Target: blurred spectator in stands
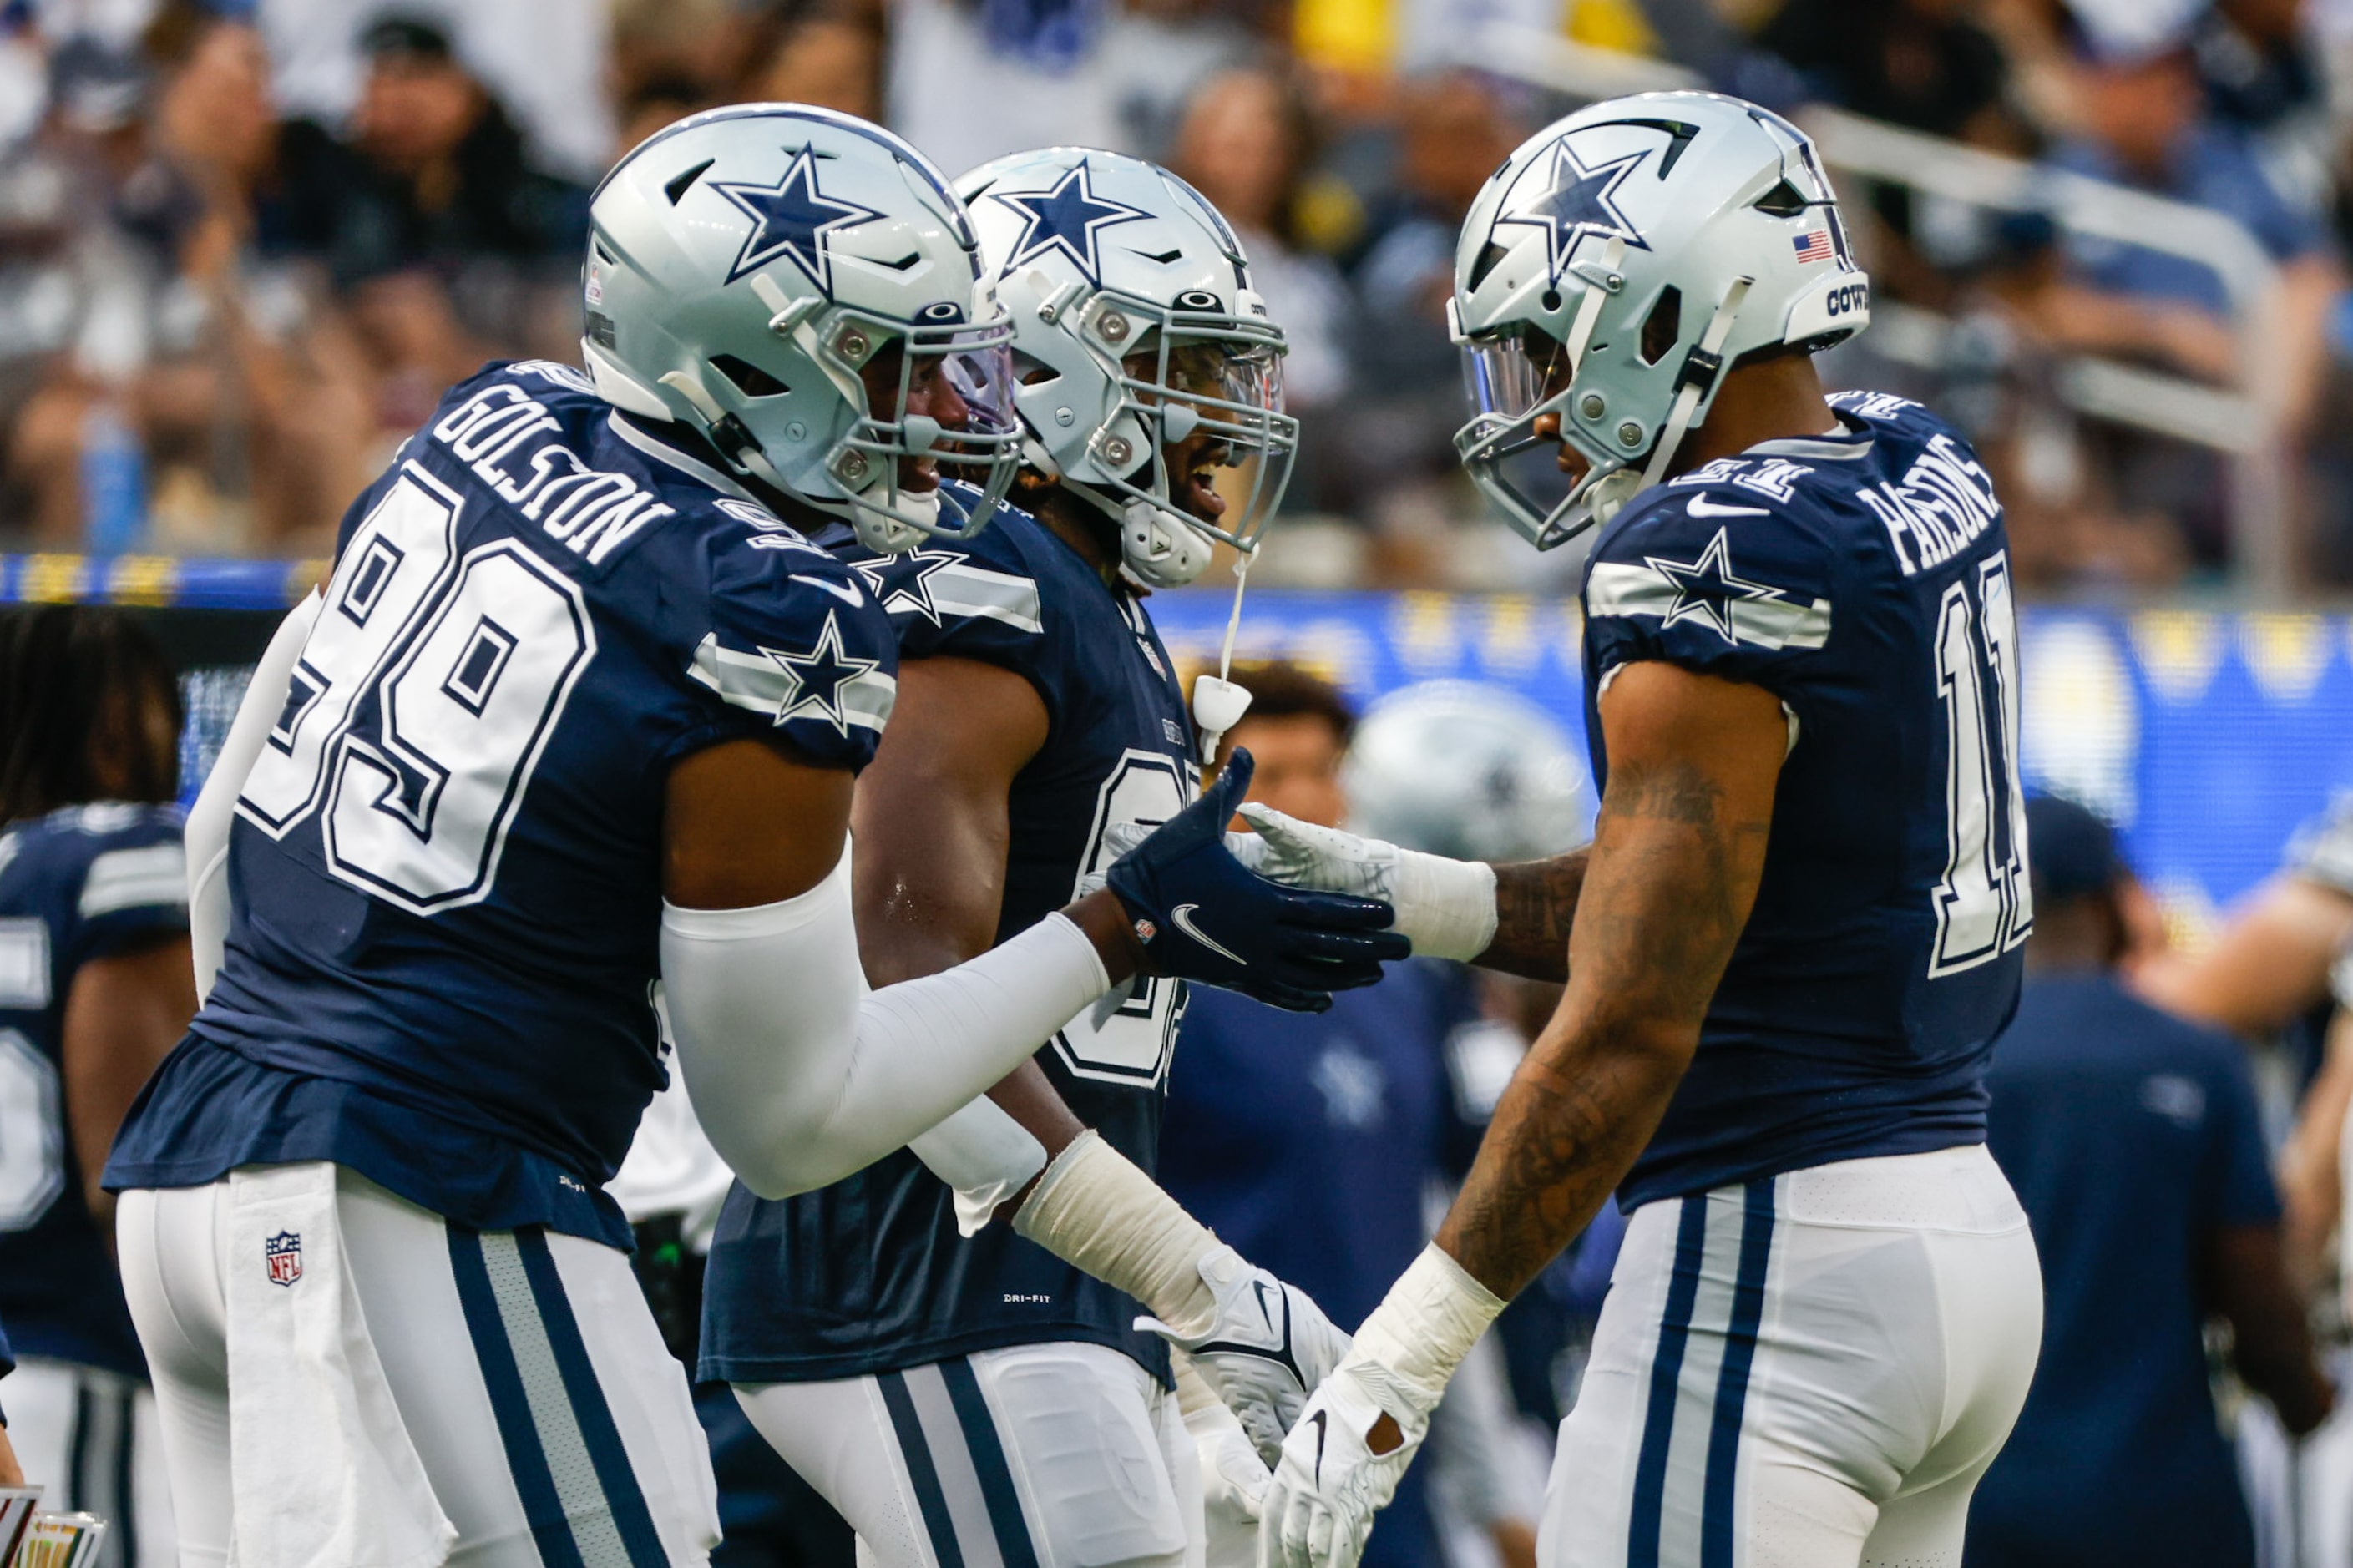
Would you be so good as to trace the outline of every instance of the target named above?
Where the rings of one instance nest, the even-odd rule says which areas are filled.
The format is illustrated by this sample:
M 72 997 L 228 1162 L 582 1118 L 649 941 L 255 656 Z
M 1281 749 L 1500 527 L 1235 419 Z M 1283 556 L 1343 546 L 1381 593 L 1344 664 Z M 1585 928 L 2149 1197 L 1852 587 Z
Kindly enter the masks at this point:
M 337 281 L 346 285 L 429 262 L 452 268 L 484 256 L 573 270 L 586 235 L 586 191 L 529 167 L 521 136 L 501 107 L 455 56 L 441 28 L 420 19 L 391 16 L 371 26 L 363 37 L 369 65 L 346 144 L 311 121 L 289 124 L 280 150 L 295 246 L 324 257 Z
M 142 547 L 207 550 L 312 548 L 331 527 L 370 461 L 364 370 L 320 292 L 274 258 L 286 209 L 278 191 L 268 63 L 254 28 L 185 0 L 171 0 L 155 12 L 138 60 L 78 43 L 64 49 L 48 148 L 79 178 L 81 206 L 72 226 L 74 335 L 14 425 L 7 475 L 36 539 L 109 552 Z
M 1762 29 L 1757 41 L 1799 68 L 1816 95 L 1862 115 L 1978 144 L 2015 147 L 2021 132 L 2003 104 L 2007 67 L 1999 45 L 1972 15 L 1975 7 L 1962 0 L 1788 0 Z
M 1285 502 L 1290 509 L 1314 510 L 1328 485 L 1318 477 L 1325 464 L 1346 459 L 1346 448 L 1325 438 L 1331 433 L 1320 414 L 1335 405 L 1348 384 L 1349 370 L 1343 342 L 1351 299 L 1334 265 L 1302 244 L 1301 184 L 1315 153 L 1314 121 L 1304 95 L 1294 78 L 1272 67 L 1253 67 L 1221 72 L 1208 79 L 1194 95 L 1178 132 L 1171 163 L 1234 226 L 1250 258 L 1251 281 L 1288 339 L 1282 374 L 1288 408 L 1303 419 L 1301 453 Z
M 1449 337 L 1445 313 L 1460 225 L 1482 184 L 1523 137 L 1525 128 L 1495 82 L 1468 70 L 1453 70 L 1407 81 L 1398 88 L 1399 140 L 1394 174 L 1369 202 L 1366 238 L 1357 247 L 1348 271 L 1358 302 L 1351 353 L 1359 391 L 1353 399 L 1346 458 L 1353 487 L 1341 502 L 1397 533 L 1403 519 L 1429 507 L 1432 484 L 1444 486 L 1449 499 L 1439 510 L 1451 516 L 1458 473 L 1451 437 L 1463 420 L 1458 352 Z M 1412 561 L 1396 574 L 1422 578 L 1428 563 Z
M 871 119 L 881 114 L 882 52 L 880 15 L 835 0 L 828 4 L 796 7 L 778 23 L 741 96 L 749 100 L 805 102 Z
M 2316 1367 L 2302 1307 L 2283 1267 L 2278 1206 L 2248 1067 L 2236 1043 L 2162 1013 L 2128 994 L 2115 973 L 2127 930 L 2118 894 L 2131 880 L 2106 824 L 2081 806 L 2047 795 L 2029 803 L 2036 922 L 2027 948 L 2028 979 L 2016 1020 L 1995 1047 L 1988 1142 L 2029 1212 L 2049 1291 L 2042 1360 L 2017 1428 L 1978 1489 L 1969 1517 L 1970 1568 L 2103 1568 L 2179 1561 L 2211 1568 L 2253 1568 L 2253 1535 L 2234 1464 L 2220 1432 L 2208 1378 L 2202 1328 L 2210 1313 L 2229 1322 L 2239 1375 L 2274 1405 L 2290 1432 L 2309 1433 L 2328 1415 L 2334 1395 Z

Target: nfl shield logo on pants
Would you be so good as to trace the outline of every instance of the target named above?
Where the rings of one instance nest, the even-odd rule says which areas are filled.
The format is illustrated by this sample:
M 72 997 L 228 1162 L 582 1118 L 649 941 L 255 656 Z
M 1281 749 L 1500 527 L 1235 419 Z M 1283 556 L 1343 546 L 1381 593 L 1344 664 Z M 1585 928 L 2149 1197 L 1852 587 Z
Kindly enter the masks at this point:
M 280 1286 L 290 1286 L 301 1277 L 302 1270 L 301 1237 L 299 1233 L 282 1231 L 265 1239 L 265 1254 L 269 1281 Z

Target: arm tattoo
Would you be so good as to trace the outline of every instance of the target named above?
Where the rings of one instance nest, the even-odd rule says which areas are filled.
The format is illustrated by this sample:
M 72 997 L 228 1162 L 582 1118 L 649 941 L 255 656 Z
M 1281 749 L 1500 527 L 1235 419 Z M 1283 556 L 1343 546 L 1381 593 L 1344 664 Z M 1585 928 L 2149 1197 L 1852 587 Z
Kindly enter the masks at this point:
M 1495 866 L 1497 929 L 1490 946 L 1475 961 L 1479 965 L 1534 980 L 1559 983 L 1567 980 L 1568 936 L 1587 870 L 1589 850 L 1584 847 L 1545 860 Z
M 1731 801 L 1712 771 L 1687 761 L 1613 772 L 1589 869 L 1579 864 L 1574 964 L 1560 1011 L 1530 1052 L 1501 1101 L 1472 1170 L 1438 1238 L 1471 1274 L 1506 1298 L 1525 1285 L 1588 1222 L 1649 1141 L 1688 1062 L 1703 1016 L 1748 915 L 1761 871 L 1770 805 Z

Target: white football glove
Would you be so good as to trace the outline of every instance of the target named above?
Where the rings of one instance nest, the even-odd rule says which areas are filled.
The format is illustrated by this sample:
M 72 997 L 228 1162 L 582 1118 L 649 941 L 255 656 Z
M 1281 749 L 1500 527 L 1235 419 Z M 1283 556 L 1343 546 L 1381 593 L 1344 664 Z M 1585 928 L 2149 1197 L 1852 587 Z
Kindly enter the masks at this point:
M 1261 1498 L 1271 1478 L 1267 1465 L 1230 1410 L 1212 1396 L 1205 1395 L 1207 1403 L 1187 1410 L 1182 1418 L 1194 1445 L 1203 1490 L 1205 1568 L 1255 1568 Z
M 1138 1317 L 1135 1326 L 1154 1332 L 1186 1352 L 1206 1382 L 1235 1415 L 1268 1466 L 1272 1464 L 1309 1394 L 1349 1350 L 1349 1337 L 1335 1327 L 1307 1294 L 1243 1259 L 1232 1247 L 1221 1245 L 1200 1259 L 1198 1270 L 1215 1300 L 1216 1314 L 1211 1325 L 1198 1335 L 1184 1335 L 1155 1317 Z
M 1353 1568 L 1361 1556 L 1377 1511 L 1390 1501 L 1403 1475 L 1428 1432 L 1430 1405 L 1402 1379 L 1361 1349 L 1352 1348 L 1308 1401 L 1300 1420 L 1284 1441 L 1272 1479 L 1261 1499 L 1258 1568 Z M 1368 1436 L 1384 1413 L 1394 1419 L 1404 1439 L 1386 1454 L 1372 1453 Z
M 1227 848 L 1240 863 L 1259 875 L 1296 887 L 1387 901 L 1396 910 L 1394 929 L 1409 937 L 1416 954 L 1471 962 L 1491 944 L 1497 926 L 1495 871 L 1484 863 L 1459 861 L 1302 821 L 1259 803 L 1248 802 L 1238 809 L 1255 832 L 1226 834 Z M 1105 832 L 1105 853 L 1114 858 L 1138 844 L 1151 830 L 1140 825 L 1115 825 Z

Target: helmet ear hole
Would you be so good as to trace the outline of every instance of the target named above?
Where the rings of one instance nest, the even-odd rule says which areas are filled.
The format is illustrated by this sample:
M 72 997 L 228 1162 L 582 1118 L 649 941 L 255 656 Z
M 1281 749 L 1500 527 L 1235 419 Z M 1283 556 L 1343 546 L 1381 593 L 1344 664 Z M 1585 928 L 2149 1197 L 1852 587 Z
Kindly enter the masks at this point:
M 1755 209 L 1772 216 L 1785 218 L 1798 216 L 1810 205 L 1806 197 L 1785 177 L 1752 203 Z
M 788 386 L 771 374 L 733 354 L 721 353 L 712 356 L 710 363 L 748 397 L 755 398 L 780 395 L 789 391 Z
M 1643 322 L 1639 353 L 1644 365 L 1655 365 L 1672 351 L 1681 336 L 1681 298 L 1679 289 L 1671 284 L 1664 289 Z

